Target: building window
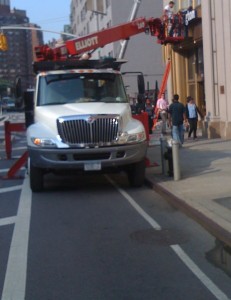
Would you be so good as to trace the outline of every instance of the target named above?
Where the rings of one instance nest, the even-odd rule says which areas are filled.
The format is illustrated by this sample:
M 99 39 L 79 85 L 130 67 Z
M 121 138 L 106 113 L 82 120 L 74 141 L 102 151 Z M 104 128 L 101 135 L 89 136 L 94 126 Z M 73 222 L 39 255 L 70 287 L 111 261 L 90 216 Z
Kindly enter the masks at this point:
M 89 34 L 90 32 L 89 22 L 87 22 L 86 29 L 86 34 Z
M 110 6 L 111 2 L 111 0 L 106 0 L 105 5 L 106 3 L 106 9 Z
M 190 53 L 188 59 L 188 78 L 189 82 L 190 80 L 194 80 L 195 78 L 195 59 L 196 61 L 194 52 L 195 51 L 191 52 Z
M 94 17 L 94 12 L 91 12 L 90 19 L 91 22 Z
M 196 99 L 196 98 L 195 83 L 189 83 L 188 86 L 188 96 L 190 96 L 195 99 Z
M 192 1 L 193 2 L 192 0 L 181 0 L 181 9 L 187 9 L 188 7 L 193 5 Z
M 81 21 L 84 21 L 86 17 L 86 12 L 84 8 L 83 8 L 81 12 Z
M 204 76 L 204 64 L 203 51 L 203 47 L 199 47 L 197 51 L 197 70 L 198 78 L 199 80 L 203 80 Z
M 75 23 L 74 28 L 74 32 L 76 35 L 77 31 L 77 27 Z
M 103 0 L 99 0 L 95 3 L 97 4 L 97 9 L 96 10 L 103 13 L 104 11 L 104 1 Z

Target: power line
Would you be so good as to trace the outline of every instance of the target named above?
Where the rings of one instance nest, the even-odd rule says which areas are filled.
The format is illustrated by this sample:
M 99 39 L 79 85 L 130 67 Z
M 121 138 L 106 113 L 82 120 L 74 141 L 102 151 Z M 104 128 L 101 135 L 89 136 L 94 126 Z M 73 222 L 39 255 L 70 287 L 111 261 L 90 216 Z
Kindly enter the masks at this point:
M 33 21 L 33 23 L 34 23 L 41 24 L 39 23 L 45 24 L 50 23 L 54 23 L 66 21 L 66 20 L 69 21 L 69 17 L 57 17 L 59 18 L 55 18 L 40 20 L 41 21 L 37 20 L 36 21 L 36 22 Z

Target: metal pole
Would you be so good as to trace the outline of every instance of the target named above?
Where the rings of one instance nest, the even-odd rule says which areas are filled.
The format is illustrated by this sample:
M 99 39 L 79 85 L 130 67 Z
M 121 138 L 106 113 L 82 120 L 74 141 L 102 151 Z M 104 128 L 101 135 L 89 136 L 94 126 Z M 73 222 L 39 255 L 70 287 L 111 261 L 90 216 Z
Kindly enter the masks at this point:
M 179 154 L 179 142 L 175 140 L 173 140 L 172 145 L 173 164 L 174 180 L 177 181 L 181 179 L 180 165 Z
M 161 155 L 161 162 L 162 170 L 162 174 L 165 175 L 167 174 L 166 161 L 164 157 L 164 154 L 167 148 L 167 142 L 166 138 L 162 136 L 160 139 L 160 143 Z
M 69 33 L 64 32 L 60 32 L 48 30 L 35 27 L 18 26 L 2 26 L 1 25 L 0 30 L 24 30 L 39 31 L 53 33 L 61 35 L 67 35 L 65 36 L 76 37 L 74 38 L 78 37 L 77 35 Z
M 134 0 L 134 4 L 132 9 L 130 17 L 128 21 L 132 21 L 136 18 L 140 4 L 141 4 L 141 0 Z M 125 40 L 121 42 L 121 46 L 120 51 L 118 57 L 118 59 L 123 59 L 128 45 L 128 40 Z
M 8 160 L 11 159 L 12 148 L 11 139 L 10 123 L 9 121 L 5 121 L 4 123 L 5 137 L 5 147 L 6 155 Z

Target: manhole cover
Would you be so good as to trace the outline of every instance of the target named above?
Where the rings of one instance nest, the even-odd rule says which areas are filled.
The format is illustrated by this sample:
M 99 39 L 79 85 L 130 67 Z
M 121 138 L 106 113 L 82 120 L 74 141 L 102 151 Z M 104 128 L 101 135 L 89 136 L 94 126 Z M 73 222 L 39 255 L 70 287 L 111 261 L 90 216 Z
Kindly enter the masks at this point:
M 168 229 L 157 230 L 151 229 L 146 229 L 148 230 L 143 230 L 134 232 L 130 234 L 130 238 L 135 241 L 141 244 L 146 244 L 163 246 L 167 246 L 186 243 L 188 240 L 190 238 L 180 231 Z

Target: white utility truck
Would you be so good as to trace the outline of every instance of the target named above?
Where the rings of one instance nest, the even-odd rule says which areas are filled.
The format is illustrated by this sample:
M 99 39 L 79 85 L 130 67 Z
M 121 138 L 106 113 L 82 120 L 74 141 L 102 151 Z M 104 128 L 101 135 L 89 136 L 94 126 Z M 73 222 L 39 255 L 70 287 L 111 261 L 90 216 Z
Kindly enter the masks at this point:
M 120 72 L 118 71 L 120 63 L 110 59 L 102 61 L 88 60 L 78 60 L 69 62 L 39 62 L 34 65 L 37 74 L 36 87 L 34 94 L 34 122 L 27 128 L 27 142 L 29 154 L 29 171 L 31 188 L 33 192 L 43 191 L 44 175 L 49 172 L 58 173 L 64 171 L 68 174 L 69 170 L 89 172 L 98 172 L 116 170 L 123 170 L 127 172 L 130 184 L 137 187 L 143 185 L 145 173 L 145 159 L 147 148 L 147 141 L 144 127 L 142 123 L 132 118 L 131 110 Z

